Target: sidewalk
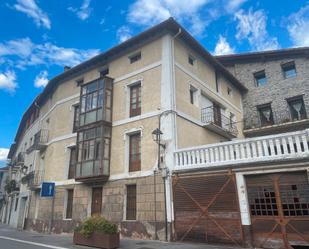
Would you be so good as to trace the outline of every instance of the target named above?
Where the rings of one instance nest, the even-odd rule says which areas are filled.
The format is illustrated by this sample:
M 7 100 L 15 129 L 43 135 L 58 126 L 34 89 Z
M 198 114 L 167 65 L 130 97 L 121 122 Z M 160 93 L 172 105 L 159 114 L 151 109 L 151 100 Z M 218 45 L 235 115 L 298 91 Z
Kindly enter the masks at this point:
M 0 224 L 0 239 L 4 237 L 8 238 L 12 238 L 18 240 L 38 243 L 46 245 L 46 248 L 52 248 L 51 246 L 57 247 L 63 249 L 85 249 L 90 247 L 77 246 L 72 244 L 72 234 L 63 234 L 59 235 L 51 234 L 42 234 L 33 232 L 25 231 L 18 231 L 6 225 Z M 175 242 L 165 242 L 145 240 L 140 240 L 122 239 L 119 248 L 126 249 L 235 249 L 235 247 L 217 246 L 213 245 L 201 244 L 183 243 Z

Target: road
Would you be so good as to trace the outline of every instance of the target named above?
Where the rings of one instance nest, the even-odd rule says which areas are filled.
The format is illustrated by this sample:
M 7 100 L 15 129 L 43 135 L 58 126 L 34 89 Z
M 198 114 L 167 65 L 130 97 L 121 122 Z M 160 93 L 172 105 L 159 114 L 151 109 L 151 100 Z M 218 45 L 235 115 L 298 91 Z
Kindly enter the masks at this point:
M 77 246 L 72 244 L 72 234 L 54 235 L 56 234 L 42 234 L 26 231 L 19 231 L 7 226 L 7 225 L 0 224 L 0 249 L 90 249 L 90 247 Z M 234 247 L 218 246 L 203 244 L 180 243 L 176 242 L 167 242 L 144 240 L 139 240 L 121 239 L 120 245 L 119 249 L 241 249 Z

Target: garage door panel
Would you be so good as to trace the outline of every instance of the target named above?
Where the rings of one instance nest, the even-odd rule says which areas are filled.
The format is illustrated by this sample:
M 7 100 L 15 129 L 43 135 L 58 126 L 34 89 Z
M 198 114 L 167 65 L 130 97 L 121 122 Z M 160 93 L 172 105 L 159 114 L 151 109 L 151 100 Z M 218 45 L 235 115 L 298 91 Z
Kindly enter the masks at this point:
M 299 172 L 278 173 L 259 175 L 253 175 L 246 177 L 247 190 L 252 224 L 252 230 L 254 241 L 254 245 L 258 247 L 271 248 L 290 247 L 290 245 L 304 244 L 309 245 L 309 187 L 307 175 L 305 171 L 297 171 Z
M 185 176 L 178 176 L 174 177 L 174 182 L 173 186 L 174 198 L 175 224 L 176 236 L 178 240 L 185 240 L 215 243 L 225 243 L 238 245 L 242 243 L 242 230 L 235 181 L 233 175 L 220 174 L 222 175 L 207 175 Z

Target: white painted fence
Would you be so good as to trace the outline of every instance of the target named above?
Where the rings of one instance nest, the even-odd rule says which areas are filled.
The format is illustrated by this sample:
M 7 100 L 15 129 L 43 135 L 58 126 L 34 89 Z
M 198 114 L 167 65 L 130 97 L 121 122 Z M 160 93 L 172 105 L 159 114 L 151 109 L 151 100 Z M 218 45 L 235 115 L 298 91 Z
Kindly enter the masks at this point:
M 177 150 L 174 154 L 175 158 L 175 170 L 198 168 L 239 164 L 245 163 L 271 161 L 292 159 L 309 157 L 309 129 L 300 131 L 253 138 L 243 139 L 201 146 Z

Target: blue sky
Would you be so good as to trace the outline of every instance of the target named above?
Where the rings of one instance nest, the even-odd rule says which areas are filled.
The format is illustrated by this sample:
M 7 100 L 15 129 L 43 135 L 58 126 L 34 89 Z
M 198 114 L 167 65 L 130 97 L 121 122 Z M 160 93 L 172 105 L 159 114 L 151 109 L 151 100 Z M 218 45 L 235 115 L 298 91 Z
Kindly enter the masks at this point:
M 9 147 L 13 140 L 22 114 L 37 94 L 41 92 L 48 80 L 62 72 L 65 65 L 73 66 L 84 60 L 104 51 L 172 15 L 211 52 L 215 54 L 223 54 L 303 46 L 309 46 L 309 1 L 301 0 L 292 1 L 288 0 L 275 1 L 227 0 L 134 0 L 130 1 L 100 0 L 63 0 L 59 1 L 51 0 L 2 0 L 0 4 L 0 111 L 2 117 L 0 121 L 0 165 L 3 165 Z

